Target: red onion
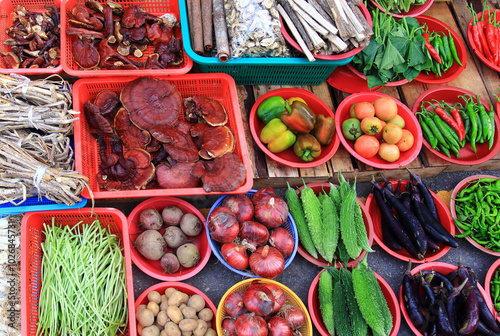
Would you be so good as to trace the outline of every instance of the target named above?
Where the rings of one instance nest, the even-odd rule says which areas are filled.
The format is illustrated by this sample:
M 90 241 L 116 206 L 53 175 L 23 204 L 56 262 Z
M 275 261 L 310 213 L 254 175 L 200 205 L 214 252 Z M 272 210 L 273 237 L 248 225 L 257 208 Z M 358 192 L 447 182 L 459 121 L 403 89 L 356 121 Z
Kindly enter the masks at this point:
M 276 315 L 284 318 L 292 329 L 294 330 L 298 329 L 306 323 L 306 318 L 305 314 L 301 309 L 296 307 L 289 304 L 284 304 L 281 308 Z
M 242 243 L 243 245 L 253 252 L 255 251 L 257 247 L 262 246 L 266 244 L 269 238 L 269 232 L 267 228 L 263 225 L 257 222 L 253 221 L 246 221 L 241 224 L 239 235 L 239 238 L 243 240 Z
M 274 247 L 278 249 L 282 254 L 284 258 L 290 257 L 294 249 L 294 242 L 293 238 L 289 232 L 285 228 L 279 227 L 271 231 L 269 239 L 269 244 Z
M 236 318 L 243 314 L 249 313 L 249 312 L 244 305 L 243 300 L 243 292 L 241 291 L 235 291 L 227 296 L 224 303 L 224 307 L 226 311 L 231 317 Z
M 227 243 L 233 241 L 237 236 L 239 232 L 239 224 L 234 215 L 228 208 L 224 207 L 218 207 L 211 213 L 207 223 L 208 227 L 211 238 L 216 241 L 220 243 Z
M 264 286 L 271 290 L 272 293 L 275 300 L 275 304 L 273 309 L 271 312 L 271 314 L 275 313 L 284 305 L 286 301 L 286 297 L 285 294 L 281 288 L 277 285 L 273 283 L 265 283 Z
M 261 201 L 262 197 L 263 197 L 266 195 L 274 195 L 274 189 L 269 187 L 267 188 L 263 188 L 258 190 L 254 195 L 252 199 L 252 203 L 255 205 Z
M 245 247 L 232 242 L 230 243 L 224 243 L 221 248 L 221 254 L 228 264 L 234 268 L 239 270 L 243 270 L 249 267 L 249 259 Z
M 236 321 L 236 331 L 238 336 L 264 336 L 268 335 L 268 330 L 266 322 L 263 318 L 252 313 L 253 314 L 245 314 L 240 316 Z
M 291 328 L 287 323 L 287 322 L 284 318 L 277 316 L 273 316 L 268 322 L 269 335 L 272 336 L 293 336 L 294 334 L 293 330 Z
M 236 321 L 236 320 L 230 317 L 225 317 L 222 322 L 221 326 L 222 326 L 223 335 L 226 336 L 237 336 L 236 327 L 235 329 Z
M 275 300 L 273 294 L 270 289 L 263 285 L 253 282 L 245 291 L 243 297 L 243 301 L 245 306 L 250 312 L 260 316 L 264 316 L 269 315 L 272 311 L 274 307 Z
M 246 195 L 241 194 L 231 195 L 224 198 L 221 206 L 229 208 L 236 218 L 240 223 L 246 221 L 252 220 L 254 216 L 254 208 L 252 202 Z
M 263 247 L 259 247 L 254 253 L 252 253 L 249 259 L 249 264 L 252 271 L 257 275 L 264 278 L 269 278 L 271 279 L 277 277 L 283 271 L 285 262 L 282 254 L 275 248 L 268 245 Z
M 261 223 L 270 229 L 280 227 L 287 219 L 289 210 L 286 202 L 280 197 L 276 195 L 265 195 L 261 197 L 260 201 L 255 204 L 255 220 Z

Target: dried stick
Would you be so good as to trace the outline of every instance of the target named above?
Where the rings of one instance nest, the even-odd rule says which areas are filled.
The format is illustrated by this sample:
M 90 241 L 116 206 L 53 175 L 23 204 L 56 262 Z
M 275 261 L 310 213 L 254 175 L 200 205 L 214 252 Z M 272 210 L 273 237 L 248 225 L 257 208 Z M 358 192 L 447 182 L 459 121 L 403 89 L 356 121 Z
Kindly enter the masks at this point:
M 201 0 L 201 8 L 202 20 L 203 36 L 204 48 L 206 51 L 210 51 L 212 49 L 213 45 L 212 35 L 213 33 L 212 7 L 212 0 Z
M 289 0 L 292 6 L 293 9 L 294 7 L 294 3 L 304 10 L 306 12 L 311 16 L 320 24 L 334 35 L 338 33 L 338 29 L 329 22 L 322 17 L 314 8 L 314 7 L 309 4 L 304 0 Z
M 307 34 L 304 28 L 300 22 L 295 12 L 292 8 L 288 0 L 278 0 L 278 2 L 283 8 L 286 12 L 297 30 L 307 46 L 307 50 L 312 50 L 314 48 L 313 44 L 311 40 Z
M 192 10 L 193 28 L 190 32 L 193 36 L 193 51 L 198 54 L 202 56 L 204 48 L 203 37 L 203 28 L 202 21 L 201 4 L 201 0 L 191 0 Z
M 280 4 L 277 7 L 278 11 L 285 21 L 293 35 L 296 40 L 306 56 L 308 60 L 312 62 L 316 60 L 308 48 L 297 29 L 290 18 L 287 13 Z
M 216 43 L 217 52 L 217 56 L 221 62 L 225 62 L 229 59 L 230 55 L 229 44 L 228 40 L 226 22 L 224 10 L 224 5 L 223 0 L 213 0 L 213 15 L 214 27 Z
M 326 46 L 326 44 L 317 33 L 308 23 L 306 20 L 305 20 L 300 16 L 298 16 L 299 19 L 301 23 L 304 27 L 307 33 L 311 39 L 313 43 L 314 47 L 313 53 L 316 53 L 325 46 Z
M 334 25 L 334 18 L 332 13 L 328 6 L 326 6 L 326 10 L 318 1 L 319 0 L 308 0 L 308 3 L 316 9 L 324 18 L 328 20 Z

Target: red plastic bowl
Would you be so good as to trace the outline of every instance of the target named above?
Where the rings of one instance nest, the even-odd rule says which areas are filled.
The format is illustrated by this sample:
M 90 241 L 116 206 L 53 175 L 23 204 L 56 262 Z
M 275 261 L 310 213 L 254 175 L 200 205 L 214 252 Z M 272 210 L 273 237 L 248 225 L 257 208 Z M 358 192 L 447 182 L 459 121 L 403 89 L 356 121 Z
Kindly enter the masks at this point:
M 366 81 L 366 76 L 358 71 L 356 68 L 349 63 L 349 64 L 345 65 L 349 68 L 349 70 L 360 78 Z M 394 87 L 403 85 L 408 83 L 410 82 L 406 79 L 401 79 L 403 80 L 400 80 L 392 82 L 388 82 L 385 86 L 390 87 Z M 373 89 L 377 90 L 383 86 L 378 86 Z
M 455 200 L 459 192 L 463 189 L 471 182 L 477 180 L 481 178 L 489 178 L 500 179 L 496 176 L 486 175 L 475 175 L 466 178 L 459 182 L 455 188 L 453 189 L 452 194 L 450 200 L 450 204 L 451 216 L 456 219 L 457 215 L 455 209 Z M 500 252 L 496 252 L 486 248 L 475 241 L 469 237 L 464 237 L 468 242 L 478 249 L 488 254 L 500 257 Z M 456 226 L 460 233 L 464 232 L 462 229 Z
M 470 45 L 475 54 L 482 62 L 495 71 L 500 72 L 500 66 L 496 65 L 492 62 L 487 59 L 482 53 L 478 52 L 478 47 L 474 41 L 474 40 L 472 36 L 472 26 L 473 20 L 471 20 L 468 25 L 467 33 L 467 37 Z M 477 15 L 479 20 L 481 20 L 482 16 L 482 12 L 478 12 Z M 500 13 L 497 12 L 497 22 L 500 22 Z M 491 8 L 490 13 L 496 11 L 496 9 L 492 9 Z
M 261 132 L 265 125 L 257 115 L 257 107 L 266 99 L 273 96 L 280 96 L 285 99 L 293 97 L 299 97 L 303 99 L 317 116 L 321 114 L 325 116 L 330 116 L 335 118 L 333 111 L 321 100 L 311 92 L 303 89 L 292 89 L 284 88 L 270 91 L 263 95 L 256 101 L 251 110 L 249 118 L 249 124 L 251 133 L 254 140 L 262 151 L 269 157 L 275 161 L 286 166 L 297 168 L 310 168 L 318 166 L 330 160 L 336 152 L 340 143 L 339 137 L 336 133 L 331 143 L 327 146 L 322 146 L 322 151 L 319 157 L 310 162 L 306 162 L 300 159 L 293 151 L 293 146 L 280 153 L 273 153 L 269 151 L 266 145 L 261 142 L 259 137 Z
M 373 196 L 372 192 L 368 197 L 365 205 L 372 220 L 374 231 L 374 239 L 379 246 L 389 254 L 400 260 L 407 261 L 411 259 L 412 263 L 422 263 L 431 262 L 439 259 L 445 255 L 450 249 L 450 247 L 443 244 L 439 244 L 441 249 L 434 253 L 426 253 L 424 260 L 419 260 L 412 257 L 403 249 L 395 252 L 385 245 L 382 235 L 381 222 L 381 214 L 378 205 Z M 436 194 L 431 191 L 431 193 L 435 201 L 441 222 L 445 229 L 453 235 L 455 234 L 455 226 L 450 215 L 450 211 L 444 202 Z M 390 182 L 395 189 L 397 187 L 398 181 L 391 180 Z M 401 186 L 404 187 L 410 182 L 406 180 L 402 180 Z
M 494 156 L 500 148 L 500 122 L 497 115 L 495 118 L 495 136 L 493 145 L 490 151 L 488 143 L 476 144 L 477 153 L 474 153 L 469 142 L 459 151 L 459 159 L 454 156 L 450 158 L 443 153 L 435 150 L 430 146 L 424 138 L 423 142 L 424 146 L 432 152 L 432 153 L 446 161 L 460 165 L 475 165 L 486 162 Z M 430 89 L 421 94 L 416 100 L 413 107 L 413 113 L 420 111 L 420 106 L 422 101 L 431 101 L 433 98 L 439 101 L 443 100 L 447 103 L 451 105 L 458 102 L 465 104 L 464 100 L 458 97 L 459 95 L 470 94 L 475 97 L 476 95 L 469 91 L 460 88 L 448 86 L 443 86 Z M 489 106 L 482 98 L 481 101 L 487 111 L 489 111 Z
M 384 86 L 379 86 L 369 89 L 367 83 L 366 79 L 359 77 L 359 71 L 357 75 L 351 71 L 352 68 L 347 65 L 339 66 L 331 73 L 327 79 L 327 82 L 333 87 L 338 90 L 349 93 L 372 92 L 380 90 Z
M 492 302 L 492 306 L 494 310 L 494 314 L 498 322 L 499 321 L 500 323 L 500 316 L 496 310 L 496 309 L 493 304 L 493 300 L 491 296 L 491 282 L 496 272 L 500 265 L 500 259 L 499 259 L 493 263 L 488 270 L 485 279 L 485 291 L 487 296 Z
M 130 242 L 131 258 L 134 264 L 145 273 L 154 278 L 164 281 L 181 281 L 192 277 L 201 271 L 207 263 L 211 254 L 211 250 L 207 238 L 205 228 L 195 237 L 187 237 L 194 240 L 190 241 L 198 247 L 201 257 L 200 262 L 195 266 L 191 268 L 186 268 L 181 266 L 178 272 L 172 274 L 164 273 L 160 265 L 160 261 L 153 261 L 146 258 L 139 253 L 133 244 L 138 235 L 142 230 L 138 225 L 139 216 L 142 210 L 153 208 L 157 210 L 161 213 L 164 207 L 168 205 L 173 205 L 178 207 L 185 213 L 191 213 L 197 216 L 203 224 L 205 226 L 205 219 L 201 213 L 191 204 L 183 200 L 172 197 L 156 197 L 145 200 L 135 207 L 128 217 L 128 227 L 130 235 L 129 244 Z M 175 253 L 173 249 L 169 248 L 167 252 Z M 163 234 L 164 228 L 158 231 Z
M 366 208 L 361 201 L 357 199 L 359 205 L 361 209 L 370 246 L 373 244 L 374 234 L 373 224 L 370 216 Z M 332 266 L 324 259 L 318 255 L 318 259 L 316 259 L 307 252 L 302 246 L 299 239 L 298 252 L 303 258 L 316 265 L 321 266 Z M 323 190 L 328 194 L 330 190 L 330 183 L 319 183 L 310 183 L 305 186 L 312 188 L 317 196 Z M 364 258 L 366 251 L 362 250 L 361 254 L 356 260 L 352 260 L 348 262 L 348 266 L 358 262 Z M 302 187 L 297 190 L 297 193 L 300 197 L 300 190 L 304 189 Z
M 172 287 L 178 290 L 191 296 L 195 294 L 202 296 L 206 303 L 205 306 L 209 308 L 214 312 L 214 316 L 209 327 L 215 330 L 216 329 L 215 324 L 217 309 L 213 302 L 210 299 L 210 298 L 197 288 L 191 285 L 185 283 L 179 282 L 171 281 L 169 282 L 164 282 L 156 284 L 150 287 L 143 292 L 138 298 L 135 302 L 134 310 L 136 310 L 139 305 L 143 304 L 147 304 L 149 302 L 147 296 L 150 292 L 155 291 L 162 295 L 165 293 L 166 289 Z M 135 311 L 134 311 L 132 316 L 135 316 Z
M 318 284 L 321 273 L 327 270 L 322 270 L 314 279 L 310 287 L 308 294 L 308 309 L 314 325 L 321 335 L 326 336 L 331 336 L 326 329 L 322 320 L 318 296 Z M 379 275 L 376 272 L 375 275 L 378 281 L 392 315 L 393 319 L 393 328 L 389 336 L 396 336 L 399 330 L 401 321 L 401 314 L 398 305 L 397 297 L 387 282 Z
M 400 13 L 398 14 L 390 12 L 394 17 L 398 18 L 402 18 L 403 16 L 410 17 L 415 17 L 422 14 L 427 10 L 429 9 L 432 4 L 434 0 L 428 0 L 422 5 L 412 5 L 410 6 L 410 10 L 407 12 Z M 376 1 L 372 0 L 370 0 L 371 4 L 380 9 L 380 11 L 384 12 L 385 14 L 386 10 L 379 5 Z
M 411 270 L 411 274 L 414 275 L 421 270 L 434 270 L 443 274 L 446 275 L 452 272 L 459 267 L 449 264 L 440 262 L 432 262 L 419 265 Z M 400 287 L 399 296 L 399 301 L 402 314 L 412 331 L 418 336 L 423 336 L 415 327 L 412 323 L 406 311 L 404 303 L 402 291 L 402 287 Z M 493 312 L 492 304 L 490 298 L 486 296 L 486 293 L 481 285 L 478 282 L 478 288 L 483 296 L 488 307 Z
M 347 52 L 331 55 L 313 54 L 314 58 L 318 59 L 327 60 L 339 60 L 346 59 L 355 55 L 361 51 L 365 47 L 358 47 Z M 285 24 L 280 15 L 281 32 L 286 41 L 292 46 L 299 51 L 303 53 L 302 49 L 296 41 L 292 34 L 290 32 L 286 24 Z M 372 27 L 372 20 L 369 12 L 363 2 L 360 2 L 359 8 L 366 19 L 370 27 Z
M 395 169 L 403 167 L 411 163 L 419 154 L 422 144 L 422 131 L 414 114 L 410 111 L 408 107 L 396 99 L 387 95 L 377 92 L 362 92 L 364 93 L 353 94 L 344 99 L 337 108 L 335 119 L 337 133 L 343 145 L 348 151 L 352 155 L 358 160 L 370 166 L 381 169 Z M 395 100 L 398 106 L 398 114 L 405 120 L 405 129 L 409 130 L 414 135 L 414 144 L 412 148 L 407 151 L 401 153 L 400 157 L 397 161 L 390 163 L 384 160 L 377 155 L 371 158 L 367 159 L 363 157 L 354 151 L 354 141 L 348 140 L 343 136 L 341 126 L 344 121 L 350 118 L 350 108 L 353 104 L 361 102 L 372 102 L 381 97 L 389 97 Z
M 464 43 L 458 34 L 447 25 L 444 23 L 434 18 L 427 16 L 419 16 L 415 18 L 421 23 L 426 23 L 430 31 L 443 32 L 447 34 L 447 30 L 449 30 L 454 40 L 457 52 L 457 55 L 463 65 L 461 67 L 458 63 L 454 62 L 451 68 L 444 72 L 441 77 L 438 76 L 433 73 L 426 74 L 425 72 L 421 72 L 415 79 L 414 81 L 431 84 L 441 84 L 449 82 L 458 77 L 466 67 L 467 57 L 466 48 Z

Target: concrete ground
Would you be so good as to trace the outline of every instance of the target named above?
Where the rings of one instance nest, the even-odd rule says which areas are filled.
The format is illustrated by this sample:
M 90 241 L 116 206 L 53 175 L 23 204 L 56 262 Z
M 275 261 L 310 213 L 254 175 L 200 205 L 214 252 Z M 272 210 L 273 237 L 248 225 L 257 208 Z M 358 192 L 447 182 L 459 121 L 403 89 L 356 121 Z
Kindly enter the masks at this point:
M 217 306 L 222 296 L 231 286 L 245 278 L 232 272 L 222 265 L 213 254 L 204 269 L 192 278 L 184 281 L 202 290 L 213 302 Z M 297 253 L 292 263 L 276 280 L 287 286 L 296 293 L 307 306 L 308 291 L 312 281 L 321 270 L 321 268 L 310 263 Z M 460 258 L 475 271 L 478 280 L 483 286 L 486 273 L 491 264 L 496 261 L 497 257 L 485 253 L 475 248 L 464 239 L 458 239 L 459 247 L 451 250 L 438 261 L 455 265 Z M 399 290 L 403 274 L 407 267 L 407 262 L 396 259 L 388 254 L 378 246 L 374 246 L 375 253 L 369 254 L 368 261 L 373 270 L 385 279 L 395 293 L 399 297 Z M 432 191 L 451 190 L 465 177 L 478 174 L 487 174 L 500 177 L 500 166 L 498 171 L 459 172 L 443 173 L 436 177 L 423 180 Z M 135 297 L 137 298 L 144 290 L 160 281 L 146 275 L 134 265 L 133 269 Z M 198 208 L 210 208 L 218 197 L 181 197 L 192 203 Z M 113 203 L 113 207 L 120 208 L 127 216 L 138 202 L 128 203 Z M 357 185 L 358 197 L 367 197 L 370 192 L 370 183 L 361 183 Z M 398 335 L 414 335 L 402 316 L 400 329 Z M 390 171 L 386 171 L 386 176 L 390 178 Z M 316 329 L 314 335 L 319 335 Z M 277 192 L 283 194 L 283 190 Z

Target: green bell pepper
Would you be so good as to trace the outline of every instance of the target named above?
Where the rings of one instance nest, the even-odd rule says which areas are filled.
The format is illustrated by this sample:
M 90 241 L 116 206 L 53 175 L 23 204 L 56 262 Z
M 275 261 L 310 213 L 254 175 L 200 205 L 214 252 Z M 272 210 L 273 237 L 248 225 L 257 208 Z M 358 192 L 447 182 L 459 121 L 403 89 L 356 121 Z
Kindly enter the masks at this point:
M 274 118 L 263 128 L 260 135 L 260 139 L 263 143 L 267 144 L 270 151 L 274 153 L 278 153 L 283 151 L 290 147 L 295 143 L 296 139 L 296 135 L 290 131 L 282 121 L 278 118 Z
M 285 109 L 285 101 L 283 97 L 277 96 L 273 96 L 266 99 L 258 106 L 257 111 L 257 116 L 267 125 L 272 119 L 276 118 L 280 118 L 281 114 Z
M 296 141 L 294 145 L 294 153 L 304 161 L 309 162 L 320 156 L 321 152 L 321 145 L 318 141 L 313 135 L 309 134 L 304 134 L 298 136 Z

